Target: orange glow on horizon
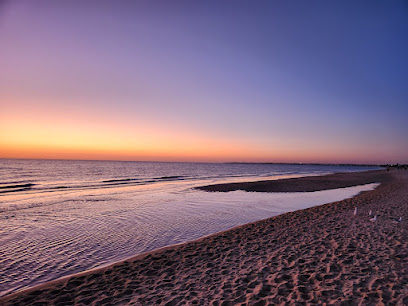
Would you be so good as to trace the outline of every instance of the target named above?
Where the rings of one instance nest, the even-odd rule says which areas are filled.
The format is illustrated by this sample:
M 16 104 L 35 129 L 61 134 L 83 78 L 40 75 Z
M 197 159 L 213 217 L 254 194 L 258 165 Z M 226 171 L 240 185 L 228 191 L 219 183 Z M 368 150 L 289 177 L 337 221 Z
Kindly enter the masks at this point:
M 157 161 L 226 162 L 273 162 L 360 163 L 378 163 L 378 156 L 376 152 L 360 151 L 345 147 L 333 140 L 331 144 L 314 142 L 284 137 L 280 134 L 274 138 L 274 132 L 270 132 L 270 139 L 261 139 L 240 135 L 216 134 L 206 131 L 199 131 L 174 123 L 151 121 L 146 118 L 116 116 L 101 111 L 85 109 L 80 111 L 67 110 L 63 113 L 50 107 L 26 109 L 21 113 L 19 106 L 21 101 L 15 101 L 2 109 L 2 120 L 0 124 L 0 158 L 47 159 L 124 160 Z
M 138 133 L 137 129 L 127 130 L 117 126 L 113 131 L 110 127 L 105 129 L 101 126 L 91 128 L 79 124 L 74 127 L 62 124 L 56 125 L 45 122 L 41 125 L 34 126 L 27 121 L 27 125 L 5 125 L 3 121 L 2 130 L 6 132 L 0 135 L 0 141 L 1 149 L 0 158 L 47 159 L 124 160 L 157 161 L 226 162 L 234 161 L 239 162 L 307 162 L 329 163 L 356 162 L 366 163 L 371 161 L 375 163 L 376 156 L 368 156 L 367 153 L 353 154 L 345 149 L 334 154 L 326 149 L 317 147 L 313 149 L 299 148 L 294 148 L 288 145 L 274 148 L 248 145 L 224 139 L 216 139 L 192 133 L 167 130 L 150 130 L 148 134 Z
M 164 126 L 150 126 L 145 122 L 128 123 L 105 116 L 86 117 L 76 114 L 62 118 L 56 114 L 50 114 L 50 110 L 42 112 L 38 111 L 23 114 L 16 112 L 10 112 L 1 123 L 0 143 L 1 147 L 0 158 L 88 159 L 137 160 L 154 160 L 163 161 L 167 160 L 182 161 L 215 161 L 244 158 L 246 156 L 251 156 L 251 148 L 243 144 L 229 142 L 222 139 L 213 139 L 207 135 L 203 135 L 179 128 L 171 128 Z

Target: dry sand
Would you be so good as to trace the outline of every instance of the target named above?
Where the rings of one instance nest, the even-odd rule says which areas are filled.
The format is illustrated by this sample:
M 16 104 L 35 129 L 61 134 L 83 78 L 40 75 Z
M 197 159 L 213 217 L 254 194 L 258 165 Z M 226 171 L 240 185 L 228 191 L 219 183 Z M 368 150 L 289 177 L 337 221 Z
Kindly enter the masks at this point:
M 362 193 L 353 198 L 282 215 L 242 226 L 192 242 L 163 249 L 135 257 L 108 267 L 86 272 L 1 298 L 0 304 L 13 305 L 47 304 L 64 305 L 78 304 L 191 305 L 219 305 L 320 304 L 368 305 L 383 304 L 408 305 L 408 171 L 393 170 L 388 173 L 384 171 L 376 172 L 377 180 L 384 182 L 376 190 Z M 369 222 L 368 210 L 379 216 L 376 222 Z M 403 222 L 397 222 L 392 219 L 403 217 Z M 357 216 L 352 215 L 357 206 Z M 347 174 L 353 179 L 353 174 Z

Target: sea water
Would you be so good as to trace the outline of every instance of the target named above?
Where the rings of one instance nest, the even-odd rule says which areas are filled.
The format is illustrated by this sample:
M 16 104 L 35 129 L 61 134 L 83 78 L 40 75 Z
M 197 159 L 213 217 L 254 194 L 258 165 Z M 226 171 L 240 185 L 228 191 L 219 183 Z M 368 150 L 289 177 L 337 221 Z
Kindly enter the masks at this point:
M 287 212 L 348 198 L 362 191 L 374 188 L 376 184 L 309 193 L 250 193 L 242 191 L 223 193 L 199 191 L 195 187 L 208 184 L 283 178 L 378 169 L 377 167 L 322 165 L 266 164 L 229 164 L 98 161 L 40 160 L 0 160 L 0 296 L 67 275 L 79 272 L 124 259 L 131 256 L 165 246 L 189 241 L 243 224 L 270 217 Z

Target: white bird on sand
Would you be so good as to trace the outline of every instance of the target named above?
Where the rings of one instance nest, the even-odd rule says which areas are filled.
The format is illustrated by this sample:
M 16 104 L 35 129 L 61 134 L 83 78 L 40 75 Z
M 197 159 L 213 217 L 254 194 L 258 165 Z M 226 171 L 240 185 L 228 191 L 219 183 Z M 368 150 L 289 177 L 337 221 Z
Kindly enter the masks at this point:
M 372 214 L 372 210 L 369 210 L 369 216 L 373 215 Z
M 370 218 L 371 223 L 372 222 L 376 222 L 377 219 L 377 215 L 376 215 L 372 218 Z
M 398 218 L 400 219 L 396 219 L 392 220 L 393 223 L 397 223 L 402 222 L 402 217 Z
M 355 207 L 354 212 L 354 216 L 358 215 L 357 214 L 357 207 Z

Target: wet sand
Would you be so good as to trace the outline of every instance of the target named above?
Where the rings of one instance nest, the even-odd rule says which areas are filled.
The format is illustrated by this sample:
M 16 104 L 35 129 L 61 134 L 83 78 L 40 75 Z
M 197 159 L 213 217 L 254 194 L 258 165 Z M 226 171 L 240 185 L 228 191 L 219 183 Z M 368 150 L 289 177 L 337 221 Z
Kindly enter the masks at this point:
M 250 192 L 309 192 L 349 187 L 379 182 L 383 182 L 388 179 L 385 171 L 374 170 L 374 171 L 347 173 L 338 173 L 320 176 L 312 176 L 297 178 L 274 180 L 267 180 L 252 182 L 232 183 L 216 184 L 197 187 L 197 189 L 207 191 L 225 192 L 238 190 L 242 190 Z
M 393 170 L 389 172 L 376 171 L 377 181 L 383 182 L 377 189 L 359 194 L 354 198 L 285 214 L 239 227 L 185 244 L 169 247 L 135 257 L 113 265 L 58 280 L 24 291 L 15 293 L 0 299 L 0 305 L 28 305 L 36 303 L 63 305 L 80 304 L 189 305 L 256 305 L 279 304 L 302 302 L 312 304 L 320 303 L 351 304 L 387 304 L 408 305 L 408 171 Z M 378 221 L 371 222 L 368 213 L 371 209 Z M 372 172 L 357 174 L 362 177 L 371 176 Z M 353 181 L 356 177 L 355 172 L 347 175 Z M 403 217 L 400 223 L 393 219 Z M 357 206 L 357 216 L 353 213 Z

